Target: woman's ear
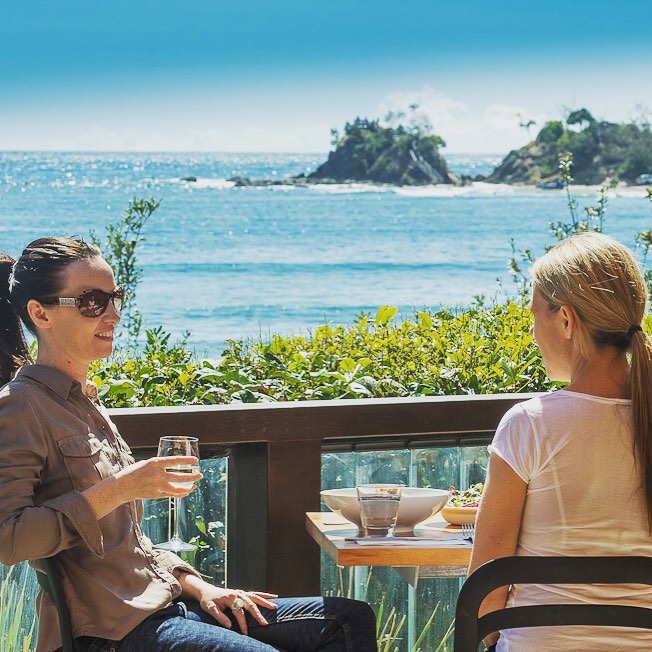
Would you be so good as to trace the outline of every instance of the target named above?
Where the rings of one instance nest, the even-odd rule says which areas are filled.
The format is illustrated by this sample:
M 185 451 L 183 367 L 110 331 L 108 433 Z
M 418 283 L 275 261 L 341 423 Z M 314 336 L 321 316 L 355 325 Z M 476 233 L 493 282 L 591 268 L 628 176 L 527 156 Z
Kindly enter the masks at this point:
M 573 309 L 566 305 L 562 305 L 558 312 L 564 338 L 568 340 L 571 340 L 575 329 L 576 319 Z
M 43 304 L 33 299 L 30 299 L 26 307 L 28 314 L 36 328 L 45 329 L 51 328 L 52 324 L 49 312 Z

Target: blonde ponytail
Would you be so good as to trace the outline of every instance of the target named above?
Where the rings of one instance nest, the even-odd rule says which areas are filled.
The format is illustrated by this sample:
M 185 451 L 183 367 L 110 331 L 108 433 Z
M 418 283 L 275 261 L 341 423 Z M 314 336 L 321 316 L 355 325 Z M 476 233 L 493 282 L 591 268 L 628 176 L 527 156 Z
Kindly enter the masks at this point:
M 632 333 L 630 347 L 631 356 L 630 371 L 630 388 L 632 403 L 634 447 L 638 464 L 642 475 L 642 482 L 647 504 L 648 520 L 652 533 L 652 338 L 641 331 Z

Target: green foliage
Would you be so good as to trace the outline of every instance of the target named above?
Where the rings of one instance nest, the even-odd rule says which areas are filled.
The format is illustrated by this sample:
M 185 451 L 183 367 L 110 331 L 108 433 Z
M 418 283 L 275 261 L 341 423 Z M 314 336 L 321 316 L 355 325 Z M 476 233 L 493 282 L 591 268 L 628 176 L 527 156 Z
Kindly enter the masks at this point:
M 513 154 L 504 172 L 509 172 L 520 160 L 521 168 L 516 177 L 510 177 L 509 181 L 537 181 L 541 178 L 550 178 L 557 165 L 558 158 L 565 153 L 569 153 L 574 162 L 577 183 L 594 185 L 604 183 L 608 180 L 614 183 L 621 180 L 632 182 L 638 176 L 652 171 L 652 134 L 649 123 L 614 123 L 596 121 L 587 109 L 582 108 L 569 114 L 565 124 L 561 121 L 551 121 L 546 123 L 536 138 L 536 147 L 531 144 L 523 148 L 521 157 L 517 152 L 515 162 Z M 501 180 L 501 165 L 494 174 L 497 180 Z
M 392 608 L 383 623 L 384 607 L 384 602 L 381 602 L 377 616 L 376 625 L 379 652 L 398 652 L 397 644 L 401 639 L 401 634 L 407 618 L 404 614 L 399 618 L 395 608 Z M 419 634 L 413 646 L 411 647 L 410 652 L 423 652 L 422 644 L 432 626 L 439 609 L 441 603 L 437 603 L 431 615 Z M 452 636 L 454 631 L 454 620 L 449 626 L 436 648 L 433 652 L 448 652 L 449 648 L 448 643 Z
M 581 124 L 585 123 L 590 124 L 595 122 L 595 119 L 589 111 L 585 108 L 581 108 L 581 109 L 573 111 L 569 114 L 566 120 L 566 124 L 569 125 Z
M 35 624 L 34 618 L 28 631 L 22 626 L 23 614 L 26 605 L 25 601 L 27 582 L 29 574 L 25 573 L 20 586 L 11 575 L 16 567 L 11 567 L 0 583 L 0 652 L 27 652 L 31 649 L 31 645 Z
M 564 127 L 562 121 L 548 121 L 544 126 L 539 133 L 537 137 L 537 141 L 545 143 L 550 143 L 555 142 L 564 134 Z
M 439 182 L 449 182 L 449 172 L 445 161 L 438 150 L 446 145 L 442 138 L 432 133 L 432 127 L 426 118 L 417 113 L 415 112 L 406 125 L 384 126 L 377 120 L 357 118 L 351 123 L 347 123 L 341 138 L 336 130 L 332 130 L 334 150 L 330 152 L 328 160 L 309 177 L 336 180 L 352 180 L 409 185 Z M 392 121 L 397 117 L 392 114 Z
M 230 341 L 220 361 L 195 360 L 183 342 L 170 344 L 169 337 L 160 328 L 147 333 L 148 343 L 140 356 L 132 358 L 120 357 L 94 364 L 92 374 L 104 403 L 116 407 L 328 399 L 540 391 L 550 387 L 541 364 L 539 352 L 529 334 L 530 316 L 526 307 L 518 302 L 490 306 L 476 305 L 467 310 L 446 309 L 434 313 L 420 312 L 402 322 L 393 321 L 398 309 L 387 306 L 381 308 L 373 319 L 367 314 L 360 315 L 350 327 L 322 325 L 309 336 L 274 336 L 269 343 Z
M 140 334 L 142 326 L 142 317 L 137 308 L 135 299 L 136 289 L 142 278 L 142 271 L 137 264 L 136 247 L 145 241 L 142 230 L 154 211 L 159 207 L 159 202 L 153 199 L 143 199 L 133 198 L 117 223 L 107 225 L 106 241 L 104 247 L 94 232 L 90 233 L 91 241 L 103 251 L 103 256 L 112 268 L 118 284 L 123 286 L 125 293 L 125 298 L 122 315 L 123 328 L 126 330 L 130 343 L 134 344 Z

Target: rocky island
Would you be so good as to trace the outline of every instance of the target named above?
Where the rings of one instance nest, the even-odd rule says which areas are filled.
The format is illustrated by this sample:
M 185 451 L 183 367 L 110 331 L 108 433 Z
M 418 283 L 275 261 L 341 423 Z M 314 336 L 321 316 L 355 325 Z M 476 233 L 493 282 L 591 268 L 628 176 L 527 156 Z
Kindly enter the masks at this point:
M 351 123 L 347 123 L 341 137 L 334 131 L 333 148 L 326 161 L 310 174 L 279 180 L 252 180 L 240 177 L 229 179 L 238 186 L 307 185 L 311 184 L 360 182 L 406 186 L 441 184 L 459 184 L 459 180 L 448 169 L 446 162 L 438 150 L 446 145 L 443 139 L 431 132 L 430 124 L 413 124 L 409 126 L 382 126 L 380 121 L 357 118 Z
M 573 156 L 573 176 L 576 183 L 588 185 L 623 182 L 634 183 L 638 177 L 652 171 L 652 134 L 649 124 L 617 123 L 596 120 L 589 111 L 583 108 L 570 113 L 565 121 L 555 121 L 547 122 L 535 139 L 521 149 L 510 152 L 492 174 L 484 180 L 489 182 L 531 184 L 557 180 L 559 176 L 559 156 L 569 153 Z

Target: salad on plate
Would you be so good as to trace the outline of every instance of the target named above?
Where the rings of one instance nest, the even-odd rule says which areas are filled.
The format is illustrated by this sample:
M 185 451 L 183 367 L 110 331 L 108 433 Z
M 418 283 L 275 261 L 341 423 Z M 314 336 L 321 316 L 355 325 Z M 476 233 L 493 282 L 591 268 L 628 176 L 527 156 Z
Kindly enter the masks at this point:
M 457 490 L 451 485 L 449 489 L 449 499 L 446 507 L 478 507 L 484 488 L 484 483 L 476 483 L 469 486 L 468 490 Z

